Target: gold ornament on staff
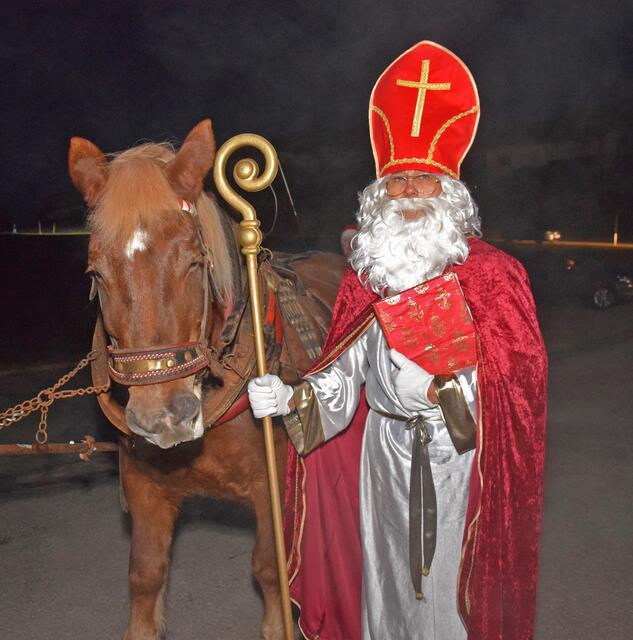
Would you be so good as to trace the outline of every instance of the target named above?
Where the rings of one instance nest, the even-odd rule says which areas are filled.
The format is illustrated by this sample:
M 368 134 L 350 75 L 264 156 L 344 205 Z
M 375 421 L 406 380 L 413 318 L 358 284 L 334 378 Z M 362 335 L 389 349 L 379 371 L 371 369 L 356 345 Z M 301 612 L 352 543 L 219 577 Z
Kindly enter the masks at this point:
M 233 177 L 237 185 L 247 192 L 261 191 L 270 185 L 277 174 L 279 163 L 275 149 L 266 139 L 256 134 L 240 134 L 226 141 L 217 152 L 214 169 L 214 181 L 220 195 L 235 209 L 242 214 L 238 236 L 246 260 L 258 377 L 267 374 L 263 329 L 261 295 L 259 284 L 257 259 L 260 249 L 262 238 L 259 221 L 253 206 L 234 191 L 225 174 L 228 159 L 234 152 L 243 147 L 254 147 L 263 154 L 265 162 L 264 171 L 260 177 L 258 163 L 250 158 L 239 160 L 233 169 Z M 263 417 L 263 427 L 277 562 L 285 633 L 286 640 L 292 640 L 294 636 L 287 572 L 280 499 L 274 446 L 272 417 Z

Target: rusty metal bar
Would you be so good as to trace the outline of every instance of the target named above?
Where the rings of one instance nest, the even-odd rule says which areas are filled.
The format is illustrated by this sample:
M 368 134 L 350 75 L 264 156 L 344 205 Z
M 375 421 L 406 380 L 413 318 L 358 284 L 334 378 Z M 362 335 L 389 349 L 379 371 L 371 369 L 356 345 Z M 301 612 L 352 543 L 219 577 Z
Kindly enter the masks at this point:
M 95 442 L 93 438 L 87 437 L 85 441 L 74 443 L 60 443 L 40 444 L 36 443 L 24 444 L 20 443 L 16 444 L 0 444 L 0 455 L 17 455 L 15 456 L 30 455 L 65 454 L 78 454 L 82 460 L 88 461 L 93 452 L 117 452 L 119 447 L 118 443 L 114 442 Z

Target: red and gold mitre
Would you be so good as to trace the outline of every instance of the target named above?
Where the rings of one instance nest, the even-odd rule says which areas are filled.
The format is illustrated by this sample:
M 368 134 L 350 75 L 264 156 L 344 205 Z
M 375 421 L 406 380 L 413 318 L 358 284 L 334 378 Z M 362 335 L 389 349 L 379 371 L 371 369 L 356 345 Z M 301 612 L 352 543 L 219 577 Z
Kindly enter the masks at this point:
M 370 137 L 375 160 L 377 177 L 404 170 L 417 169 L 433 173 L 444 173 L 459 179 L 460 166 L 474 139 L 479 119 L 479 102 L 477 89 L 470 71 L 456 55 L 434 42 L 422 41 L 406 51 L 390 64 L 377 81 L 370 97 L 369 112 Z

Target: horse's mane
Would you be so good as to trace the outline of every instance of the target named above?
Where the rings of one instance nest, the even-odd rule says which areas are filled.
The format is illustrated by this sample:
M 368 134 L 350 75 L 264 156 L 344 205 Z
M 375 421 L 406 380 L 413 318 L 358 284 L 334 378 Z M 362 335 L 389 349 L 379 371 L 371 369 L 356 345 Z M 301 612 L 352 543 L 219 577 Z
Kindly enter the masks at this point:
M 108 164 L 108 178 L 96 205 L 88 219 L 89 230 L 98 237 L 101 245 L 106 249 L 118 243 L 127 242 L 138 228 L 150 231 L 179 209 L 178 200 L 163 170 L 164 165 L 176 156 L 173 147 L 168 143 L 145 143 L 122 152 L 109 155 L 113 159 Z M 236 263 L 237 252 L 230 222 L 211 198 L 203 191 L 195 203 L 204 241 L 213 254 L 215 283 L 223 297 L 228 301 L 233 298 L 239 276 Z

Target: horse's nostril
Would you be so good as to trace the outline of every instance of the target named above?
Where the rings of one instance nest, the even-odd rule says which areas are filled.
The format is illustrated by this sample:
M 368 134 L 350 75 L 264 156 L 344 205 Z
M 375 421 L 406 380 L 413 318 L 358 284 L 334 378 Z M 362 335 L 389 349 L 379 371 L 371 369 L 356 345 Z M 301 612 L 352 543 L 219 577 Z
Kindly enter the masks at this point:
M 194 418 L 200 409 L 200 403 L 198 399 L 194 394 L 188 393 L 183 393 L 174 398 L 172 402 L 172 412 L 176 422 L 180 422 Z
M 137 413 L 128 405 L 125 412 L 128 427 L 135 433 L 144 434 L 158 434 L 166 427 L 166 417 L 170 414 L 163 410 L 153 413 L 149 413 L 141 410 Z

